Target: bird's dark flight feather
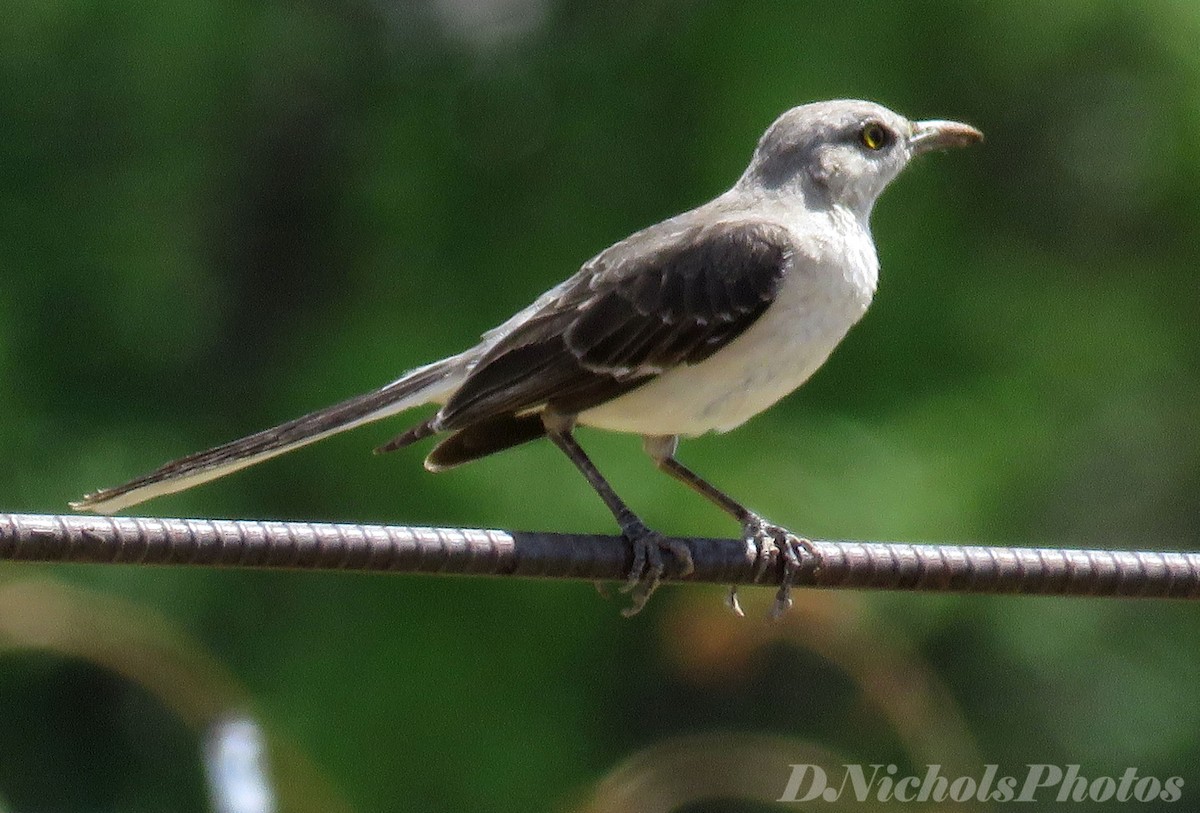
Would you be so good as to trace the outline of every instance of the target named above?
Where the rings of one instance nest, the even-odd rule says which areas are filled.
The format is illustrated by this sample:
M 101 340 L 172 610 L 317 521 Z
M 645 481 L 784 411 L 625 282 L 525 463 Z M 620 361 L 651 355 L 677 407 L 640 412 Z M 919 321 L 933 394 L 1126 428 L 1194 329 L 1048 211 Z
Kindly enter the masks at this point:
M 441 441 L 426 458 L 426 468 L 437 471 L 447 469 L 541 437 L 546 433 L 540 415 L 529 414 L 523 416 L 503 415 L 472 424 Z

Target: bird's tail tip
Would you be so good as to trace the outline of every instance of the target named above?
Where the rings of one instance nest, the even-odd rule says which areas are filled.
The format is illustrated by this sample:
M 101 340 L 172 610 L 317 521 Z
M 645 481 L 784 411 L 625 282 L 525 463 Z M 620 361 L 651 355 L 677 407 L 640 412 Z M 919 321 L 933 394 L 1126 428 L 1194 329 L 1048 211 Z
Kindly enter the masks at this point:
M 68 502 L 68 506 L 72 511 L 80 513 L 109 514 L 113 513 L 123 506 L 108 504 L 118 495 L 111 489 L 101 489 L 84 495 L 79 499 Z

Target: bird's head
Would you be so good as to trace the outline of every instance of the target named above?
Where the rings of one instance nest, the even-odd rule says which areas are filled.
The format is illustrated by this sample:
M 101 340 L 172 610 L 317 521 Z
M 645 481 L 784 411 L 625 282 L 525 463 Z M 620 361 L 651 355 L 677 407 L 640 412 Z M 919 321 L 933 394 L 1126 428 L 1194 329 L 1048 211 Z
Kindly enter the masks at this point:
M 838 100 L 801 105 L 782 114 L 762 136 L 749 166 L 739 184 L 745 188 L 802 196 L 809 207 L 842 205 L 866 218 L 879 195 L 913 157 L 929 151 L 970 145 L 983 139 L 981 131 L 962 123 L 938 120 L 913 122 L 880 105 L 860 100 Z

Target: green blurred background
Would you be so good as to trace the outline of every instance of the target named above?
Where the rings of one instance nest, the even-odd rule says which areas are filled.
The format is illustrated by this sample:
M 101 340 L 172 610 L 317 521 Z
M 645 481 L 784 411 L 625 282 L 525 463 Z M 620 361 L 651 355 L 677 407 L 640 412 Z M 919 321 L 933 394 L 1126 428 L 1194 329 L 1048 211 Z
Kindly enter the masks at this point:
M 773 519 L 815 537 L 1196 548 L 1200 527 L 1200 3 L 560 2 L 553 0 L 443 0 L 256 3 L 9 0 L 0 23 L 0 486 L 4 510 L 59 512 L 77 495 L 388 381 L 406 368 L 461 349 L 616 238 L 719 194 L 740 174 L 760 133 L 783 109 L 811 99 L 872 98 L 912 117 L 964 119 L 987 132 L 984 147 L 921 160 L 884 195 L 873 220 L 883 273 L 874 308 L 804 390 L 732 434 L 685 443 L 681 458 Z M 1185 800 L 1200 793 L 1200 622 L 1185 604 L 1023 598 L 805 595 L 786 624 L 763 623 L 770 591 L 746 591 L 747 621 L 725 617 L 717 589 L 667 587 L 631 622 L 585 584 L 127 568 L 5 566 L 0 576 L 0 806 L 18 810 L 199 810 L 207 805 L 198 740 L 181 702 L 248 707 L 271 737 L 277 784 L 293 809 L 532 811 L 603 804 L 597 784 L 626 761 L 685 738 L 712 735 L 706 779 L 753 785 L 774 799 L 805 742 L 851 762 L 958 765 L 977 777 L 983 764 L 1080 763 L 1086 775 L 1183 775 Z M 609 532 L 613 523 L 599 500 L 550 444 L 538 443 L 435 477 L 421 470 L 422 449 L 370 456 L 399 423 L 366 428 L 145 508 L 158 515 L 293 518 Z M 584 431 L 580 438 L 636 509 L 665 532 L 730 534 L 728 521 L 650 467 L 635 439 Z M 224 690 L 146 678 L 174 656 L 222 674 Z M 779 737 L 778 760 L 744 768 L 734 734 Z M 729 799 L 691 802 L 690 811 L 763 809 Z

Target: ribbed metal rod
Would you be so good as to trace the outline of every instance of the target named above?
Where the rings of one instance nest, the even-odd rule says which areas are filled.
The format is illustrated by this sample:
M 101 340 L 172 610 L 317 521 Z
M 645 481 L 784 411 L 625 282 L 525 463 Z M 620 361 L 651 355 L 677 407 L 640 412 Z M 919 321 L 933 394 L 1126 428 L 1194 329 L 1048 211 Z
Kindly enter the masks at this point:
M 269 521 L 105 517 L 68 515 L 0 514 L 0 560 L 20 561 L 459 574 L 595 580 L 623 580 L 631 563 L 630 547 L 621 537 L 493 530 Z M 1008 593 L 1200 599 L 1200 553 L 1165 551 L 1124 551 L 815 540 L 794 583 L 800 586 L 944 592 Z M 687 538 L 696 569 L 685 581 L 725 584 L 755 584 L 754 551 L 742 540 Z M 760 583 L 779 583 L 782 562 L 774 555 Z

